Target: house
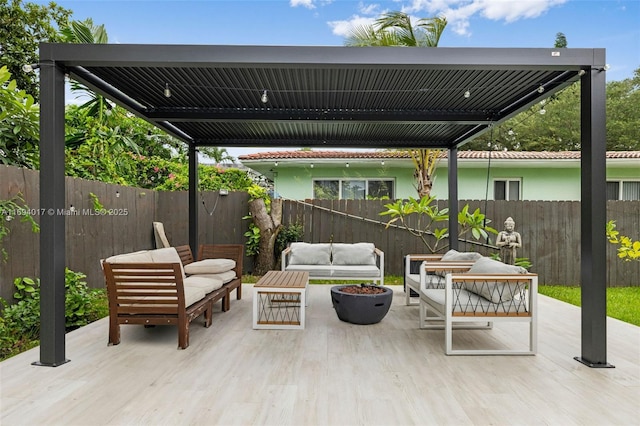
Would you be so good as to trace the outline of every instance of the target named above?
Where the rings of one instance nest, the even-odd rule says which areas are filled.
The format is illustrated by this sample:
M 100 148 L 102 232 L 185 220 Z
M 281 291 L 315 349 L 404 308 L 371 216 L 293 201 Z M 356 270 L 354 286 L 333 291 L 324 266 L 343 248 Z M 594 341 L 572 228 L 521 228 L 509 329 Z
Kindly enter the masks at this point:
M 263 175 L 273 183 L 275 193 L 284 198 L 293 199 L 358 199 L 387 197 L 391 199 L 416 197 L 413 163 L 406 151 L 324 151 L 300 150 L 289 151 L 266 152 L 239 156 L 239 160 L 246 166 Z M 458 177 L 459 199 L 469 199 L 572 201 L 579 200 L 581 192 L 580 161 L 580 152 L 458 151 Z M 607 155 L 607 198 L 611 200 L 640 200 L 640 151 L 609 151 Z M 432 192 L 438 199 L 447 199 L 448 178 L 446 157 L 448 152 L 443 151 L 443 156 L 436 170 Z

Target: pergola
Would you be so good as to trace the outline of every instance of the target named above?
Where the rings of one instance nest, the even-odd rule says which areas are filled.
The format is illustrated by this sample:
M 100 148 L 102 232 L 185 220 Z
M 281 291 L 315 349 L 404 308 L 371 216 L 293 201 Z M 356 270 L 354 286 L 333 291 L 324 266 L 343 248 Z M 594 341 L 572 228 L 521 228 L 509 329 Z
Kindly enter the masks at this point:
M 40 44 L 41 111 L 40 146 L 41 155 L 40 208 L 52 213 L 41 216 L 40 260 L 41 282 L 41 344 L 39 365 L 56 366 L 65 363 L 65 233 L 65 209 L 64 146 L 65 74 L 189 144 L 189 241 L 194 251 L 198 247 L 197 182 L 197 148 L 201 146 L 240 147 L 432 148 L 448 149 L 448 200 L 451 211 L 458 211 L 457 150 L 473 138 L 579 80 L 581 85 L 581 232 L 582 354 L 575 359 L 593 367 L 609 367 L 606 358 L 606 283 L 605 70 L 605 49 L 393 48 L 306 47 L 296 46 L 110 45 Z M 450 235 L 457 235 L 457 217 L 452 214 L 449 220 Z M 457 248 L 457 240 L 451 239 L 451 248 Z

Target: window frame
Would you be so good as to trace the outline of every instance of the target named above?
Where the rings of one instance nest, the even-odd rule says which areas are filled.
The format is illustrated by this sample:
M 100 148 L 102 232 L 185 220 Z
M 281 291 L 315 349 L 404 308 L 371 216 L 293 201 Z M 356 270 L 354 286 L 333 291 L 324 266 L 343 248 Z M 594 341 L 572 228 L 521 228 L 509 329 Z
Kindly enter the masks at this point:
M 522 177 L 515 178 L 509 177 L 501 177 L 492 179 L 493 184 L 492 186 L 493 196 L 493 200 L 504 201 L 520 201 L 523 199 L 522 192 Z M 495 187 L 497 182 L 505 182 L 505 200 L 497 200 L 496 195 Z M 509 187 L 511 182 L 518 182 L 518 200 L 511 200 L 509 197 L 510 192 Z
M 373 177 L 357 177 L 341 177 L 337 178 L 331 177 L 322 177 L 312 178 L 311 184 L 312 186 L 312 197 L 316 200 L 315 188 L 316 182 L 323 181 L 338 181 L 338 200 L 348 199 L 351 200 L 359 200 L 356 198 L 343 198 L 343 182 L 350 181 L 364 181 L 365 191 L 364 200 L 367 200 L 369 195 L 369 182 L 373 181 L 390 182 L 392 195 L 395 196 L 396 179 L 391 177 L 387 178 Z
M 616 198 L 610 201 L 635 201 L 640 200 L 640 196 L 638 199 L 629 199 L 623 198 L 624 192 L 624 187 L 625 183 L 633 183 L 640 184 L 640 179 L 636 179 L 632 178 L 631 179 L 621 178 L 606 178 L 606 184 L 614 183 L 618 183 L 618 193 Z

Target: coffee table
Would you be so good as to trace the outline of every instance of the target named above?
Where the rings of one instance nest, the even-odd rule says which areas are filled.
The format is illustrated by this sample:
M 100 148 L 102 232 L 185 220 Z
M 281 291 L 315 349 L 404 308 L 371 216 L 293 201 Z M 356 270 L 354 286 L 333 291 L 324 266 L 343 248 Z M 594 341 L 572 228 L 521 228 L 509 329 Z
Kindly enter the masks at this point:
M 309 278 L 308 272 L 286 271 L 268 271 L 254 286 L 253 309 L 253 329 L 305 329 L 305 316 L 306 294 Z

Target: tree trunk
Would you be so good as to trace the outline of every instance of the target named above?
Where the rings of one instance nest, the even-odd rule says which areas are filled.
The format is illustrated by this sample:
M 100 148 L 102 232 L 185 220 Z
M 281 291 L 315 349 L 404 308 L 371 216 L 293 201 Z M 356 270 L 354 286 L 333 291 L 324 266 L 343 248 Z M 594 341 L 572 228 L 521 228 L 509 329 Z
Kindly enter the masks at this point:
M 260 239 L 258 253 L 255 260 L 254 271 L 254 275 L 264 275 L 267 271 L 275 269 L 275 256 L 274 249 L 277 236 L 281 228 L 282 216 L 282 199 L 273 199 L 271 202 L 271 210 L 268 214 L 264 200 L 260 198 L 249 202 L 249 210 L 252 216 L 254 223 L 260 230 Z

